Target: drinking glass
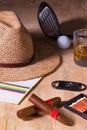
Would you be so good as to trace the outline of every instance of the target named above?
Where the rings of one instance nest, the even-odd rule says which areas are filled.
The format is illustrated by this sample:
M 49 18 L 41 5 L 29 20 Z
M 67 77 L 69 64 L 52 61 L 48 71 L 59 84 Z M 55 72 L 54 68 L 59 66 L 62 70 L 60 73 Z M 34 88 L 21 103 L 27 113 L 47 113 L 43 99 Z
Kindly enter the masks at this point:
M 82 66 L 87 67 L 87 28 L 83 29 L 76 30 L 73 34 L 73 38 L 74 52 L 74 60 L 76 64 Z

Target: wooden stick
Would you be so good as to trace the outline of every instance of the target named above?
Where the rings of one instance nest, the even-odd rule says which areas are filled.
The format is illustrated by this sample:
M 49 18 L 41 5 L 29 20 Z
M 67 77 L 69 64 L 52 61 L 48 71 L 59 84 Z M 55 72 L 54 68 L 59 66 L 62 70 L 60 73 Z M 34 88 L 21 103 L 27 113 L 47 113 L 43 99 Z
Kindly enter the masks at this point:
M 41 111 L 39 108 L 34 105 L 30 106 L 19 110 L 17 111 L 17 115 L 18 117 L 23 119 L 24 118 L 28 117 L 37 113 Z M 53 106 L 58 106 L 58 107 L 62 106 L 62 102 L 60 97 L 55 97 L 53 98 L 45 101 L 50 105 Z
M 33 93 L 29 99 L 30 101 L 40 109 L 47 113 L 48 114 L 52 117 L 56 119 L 56 120 L 61 122 L 62 123 L 66 125 L 71 126 L 73 125 L 71 121 L 72 120 L 67 119 L 65 116 L 60 113 L 59 112 L 58 110 L 53 107 L 49 105 L 44 101 L 34 94 Z

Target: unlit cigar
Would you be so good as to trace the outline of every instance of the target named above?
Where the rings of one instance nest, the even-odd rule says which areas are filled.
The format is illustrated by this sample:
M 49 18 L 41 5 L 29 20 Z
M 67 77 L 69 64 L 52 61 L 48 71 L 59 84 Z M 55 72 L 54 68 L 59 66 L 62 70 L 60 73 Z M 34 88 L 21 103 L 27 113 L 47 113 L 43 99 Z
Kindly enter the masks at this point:
M 71 120 L 68 119 L 63 115 L 56 109 L 52 106 L 51 106 L 44 101 L 34 94 L 33 93 L 29 99 L 30 101 L 40 109 L 47 113 L 48 114 L 52 117 L 56 119 L 58 121 L 66 125 L 71 126 L 73 125 L 71 121 Z
M 41 109 L 40 109 L 34 105 L 30 106 L 19 110 L 17 111 L 17 115 L 18 117 L 23 119 L 24 118 L 28 117 L 37 113 L 41 111 Z M 58 106 L 58 107 L 62 106 L 62 102 L 60 97 L 55 97 L 53 98 L 45 101 L 50 105 L 53 106 Z

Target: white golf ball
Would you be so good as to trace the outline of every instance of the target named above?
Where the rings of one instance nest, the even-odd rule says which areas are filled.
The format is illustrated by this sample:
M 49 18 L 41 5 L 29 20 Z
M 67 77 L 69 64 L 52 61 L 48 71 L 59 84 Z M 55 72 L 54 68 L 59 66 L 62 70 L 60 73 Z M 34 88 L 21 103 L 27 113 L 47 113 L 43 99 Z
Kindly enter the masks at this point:
M 57 43 L 58 47 L 62 49 L 66 49 L 70 47 L 70 40 L 67 36 L 61 35 L 63 36 L 59 36 L 57 40 Z

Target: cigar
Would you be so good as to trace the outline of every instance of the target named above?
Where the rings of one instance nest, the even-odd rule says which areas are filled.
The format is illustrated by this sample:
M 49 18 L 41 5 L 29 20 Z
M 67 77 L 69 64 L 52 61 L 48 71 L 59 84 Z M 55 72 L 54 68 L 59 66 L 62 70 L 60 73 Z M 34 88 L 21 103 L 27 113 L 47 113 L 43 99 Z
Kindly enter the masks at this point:
M 19 110 L 17 111 L 17 115 L 18 117 L 23 119 L 24 118 L 31 116 L 41 111 L 41 109 L 40 109 L 34 105 L 30 106 Z M 54 97 L 54 98 L 46 100 L 45 103 L 46 101 L 49 105 L 54 106 L 58 106 L 58 107 L 62 106 L 62 102 L 60 97 Z
M 74 125 L 73 124 L 70 119 L 68 119 L 63 115 L 56 109 L 52 106 L 51 106 L 44 101 L 34 94 L 32 94 L 29 99 L 29 101 L 30 101 L 40 109 L 47 113 L 48 115 L 60 122 L 66 125 L 70 126 Z

